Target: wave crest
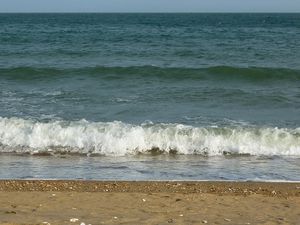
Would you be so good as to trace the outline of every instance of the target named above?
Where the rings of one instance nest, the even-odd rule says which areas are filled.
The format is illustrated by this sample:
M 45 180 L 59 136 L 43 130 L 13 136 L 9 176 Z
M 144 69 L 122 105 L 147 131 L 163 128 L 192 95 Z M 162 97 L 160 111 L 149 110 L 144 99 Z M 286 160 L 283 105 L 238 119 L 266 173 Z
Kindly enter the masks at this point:
M 47 153 L 51 154 L 60 153 L 96 154 L 121 156 L 123 155 L 155 153 L 216 155 L 225 154 L 273 155 L 300 155 L 300 128 L 294 129 L 280 128 L 236 127 L 195 127 L 178 124 L 151 124 L 133 125 L 120 122 L 89 122 L 85 120 L 71 122 L 61 121 L 57 121 L 45 123 L 17 118 L 0 118 L 0 152 L 37 153 Z
M 300 81 L 300 70 L 296 69 L 278 68 L 249 67 L 249 68 L 222 66 L 218 66 L 203 68 L 188 68 L 180 67 L 182 68 L 166 67 L 166 68 L 144 65 L 146 66 L 115 67 L 107 67 L 103 66 L 76 68 L 50 68 L 26 67 L 4 68 L 0 68 L 0 77 L 7 77 L 11 79 L 27 81 L 34 80 L 41 80 L 56 79 L 61 77 L 78 75 L 79 76 L 89 76 L 107 79 L 126 79 L 134 77 L 157 77 L 165 79 L 189 79 L 212 80 L 217 80 L 221 79 L 226 80 L 237 80 L 254 82 L 275 81 L 280 81 L 284 80 L 289 81 Z

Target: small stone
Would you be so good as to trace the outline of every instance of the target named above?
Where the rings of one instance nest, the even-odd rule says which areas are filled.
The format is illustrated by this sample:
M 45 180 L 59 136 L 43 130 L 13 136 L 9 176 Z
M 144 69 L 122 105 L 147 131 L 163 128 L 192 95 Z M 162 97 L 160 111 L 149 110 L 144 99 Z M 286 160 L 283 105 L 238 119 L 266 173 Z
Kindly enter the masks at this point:
M 80 225 L 84 225 L 86 224 L 82 222 L 81 224 L 80 222 Z
M 115 216 L 115 217 L 112 218 L 117 219 L 119 218 Z
M 206 220 L 202 220 L 202 223 L 207 224 L 209 222 Z
M 57 195 L 56 194 L 52 194 L 53 197 Z
M 76 218 L 72 218 L 71 217 L 70 222 L 76 222 L 80 220 Z
M 225 221 L 230 222 L 231 220 L 232 219 L 224 218 Z
M 42 222 L 42 224 L 48 225 L 52 225 L 50 223 L 45 221 L 46 222 Z
M 7 211 L 4 213 L 9 214 L 18 214 L 14 211 Z
M 271 193 L 274 195 L 276 195 L 276 191 L 274 189 Z
M 142 199 L 143 202 L 146 202 L 146 199 Z
M 178 215 L 181 217 L 183 217 L 183 214 Z

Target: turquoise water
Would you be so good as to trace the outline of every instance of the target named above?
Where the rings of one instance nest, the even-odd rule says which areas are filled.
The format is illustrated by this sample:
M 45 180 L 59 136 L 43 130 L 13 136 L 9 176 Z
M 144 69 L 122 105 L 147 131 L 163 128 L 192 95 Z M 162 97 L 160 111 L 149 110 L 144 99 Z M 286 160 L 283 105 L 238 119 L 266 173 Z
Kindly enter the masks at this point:
M 101 160 L 119 160 L 140 155 L 150 155 L 153 166 L 159 170 L 162 165 L 156 160 L 163 155 L 174 155 L 189 156 L 184 161 L 184 168 L 189 169 L 189 164 L 205 157 L 217 157 L 216 164 L 224 163 L 228 165 L 228 154 L 238 164 L 243 163 L 238 156 L 249 157 L 249 165 L 240 176 L 220 176 L 219 179 L 254 179 L 256 175 L 246 176 L 252 167 L 253 157 L 271 157 L 259 179 L 296 179 L 295 172 L 300 166 L 300 14 L 0 14 L 0 153 L 40 154 L 56 156 L 63 154 L 78 154 L 82 157 L 89 156 L 100 156 Z M 278 163 L 286 166 L 278 175 L 270 173 Z M 194 179 L 216 179 L 218 177 L 195 174 Z M 183 179 L 188 177 L 173 174 L 174 178 Z M 94 165 L 92 160 L 84 159 L 87 164 Z M 153 175 L 155 179 L 164 178 L 163 175 Z M 170 156 L 167 161 L 179 162 Z M 208 166 L 206 174 L 211 174 L 212 170 Z M 95 179 L 108 177 L 94 175 Z M 37 157 L 36 161 L 40 162 L 41 158 Z M 226 172 L 227 166 L 221 169 Z M 152 177 L 144 176 L 146 180 Z

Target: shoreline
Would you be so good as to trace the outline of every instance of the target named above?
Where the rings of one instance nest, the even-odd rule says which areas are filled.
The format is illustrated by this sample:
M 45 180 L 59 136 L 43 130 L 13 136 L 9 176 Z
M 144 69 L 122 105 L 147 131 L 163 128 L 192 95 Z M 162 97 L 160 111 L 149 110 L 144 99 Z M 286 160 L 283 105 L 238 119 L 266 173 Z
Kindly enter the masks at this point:
M 293 196 L 300 197 L 300 182 L 264 182 L 242 181 L 105 181 L 83 180 L 0 180 L 0 191 L 3 192 L 50 192 L 54 191 L 63 192 L 112 192 L 131 193 L 135 192 L 140 193 L 147 193 L 151 192 L 156 193 L 201 193 L 224 195 L 245 195 L 258 194 L 270 196 L 279 196 L 286 197 Z
M 300 220 L 300 183 L 237 182 L 203 181 L 118 181 L 54 180 L 0 180 L 0 225 L 42 224 L 46 225 L 61 224 L 83 224 L 87 225 L 106 224 L 153 224 L 157 225 L 176 224 L 272 224 L 297 224 Z

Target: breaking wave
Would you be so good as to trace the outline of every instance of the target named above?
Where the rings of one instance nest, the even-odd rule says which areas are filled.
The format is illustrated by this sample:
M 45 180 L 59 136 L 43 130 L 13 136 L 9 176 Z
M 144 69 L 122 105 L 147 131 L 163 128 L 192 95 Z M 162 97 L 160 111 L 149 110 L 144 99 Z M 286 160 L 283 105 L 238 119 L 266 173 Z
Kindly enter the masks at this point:
M 196 127 L 179 124 L 159 124 L 147 123 L 139 125 L 132 125 L 117 121 L 113 122 L 91 122 L 84 120 L 70 122 L 64 121 L 56 121 L 44 123 L 36 121 L 17 118 L 4 118 L 0 117 L 0 153 L 9 152 L 39 154 L 57 154 L 61 153 L 113 155 L 117 156 L 141 154 L 196 154 L 209 156 L 227 154 L 268 155 L 300 155 L 300 128 L 292 129 L 282 128 L 238 126 L 230 127 Z

